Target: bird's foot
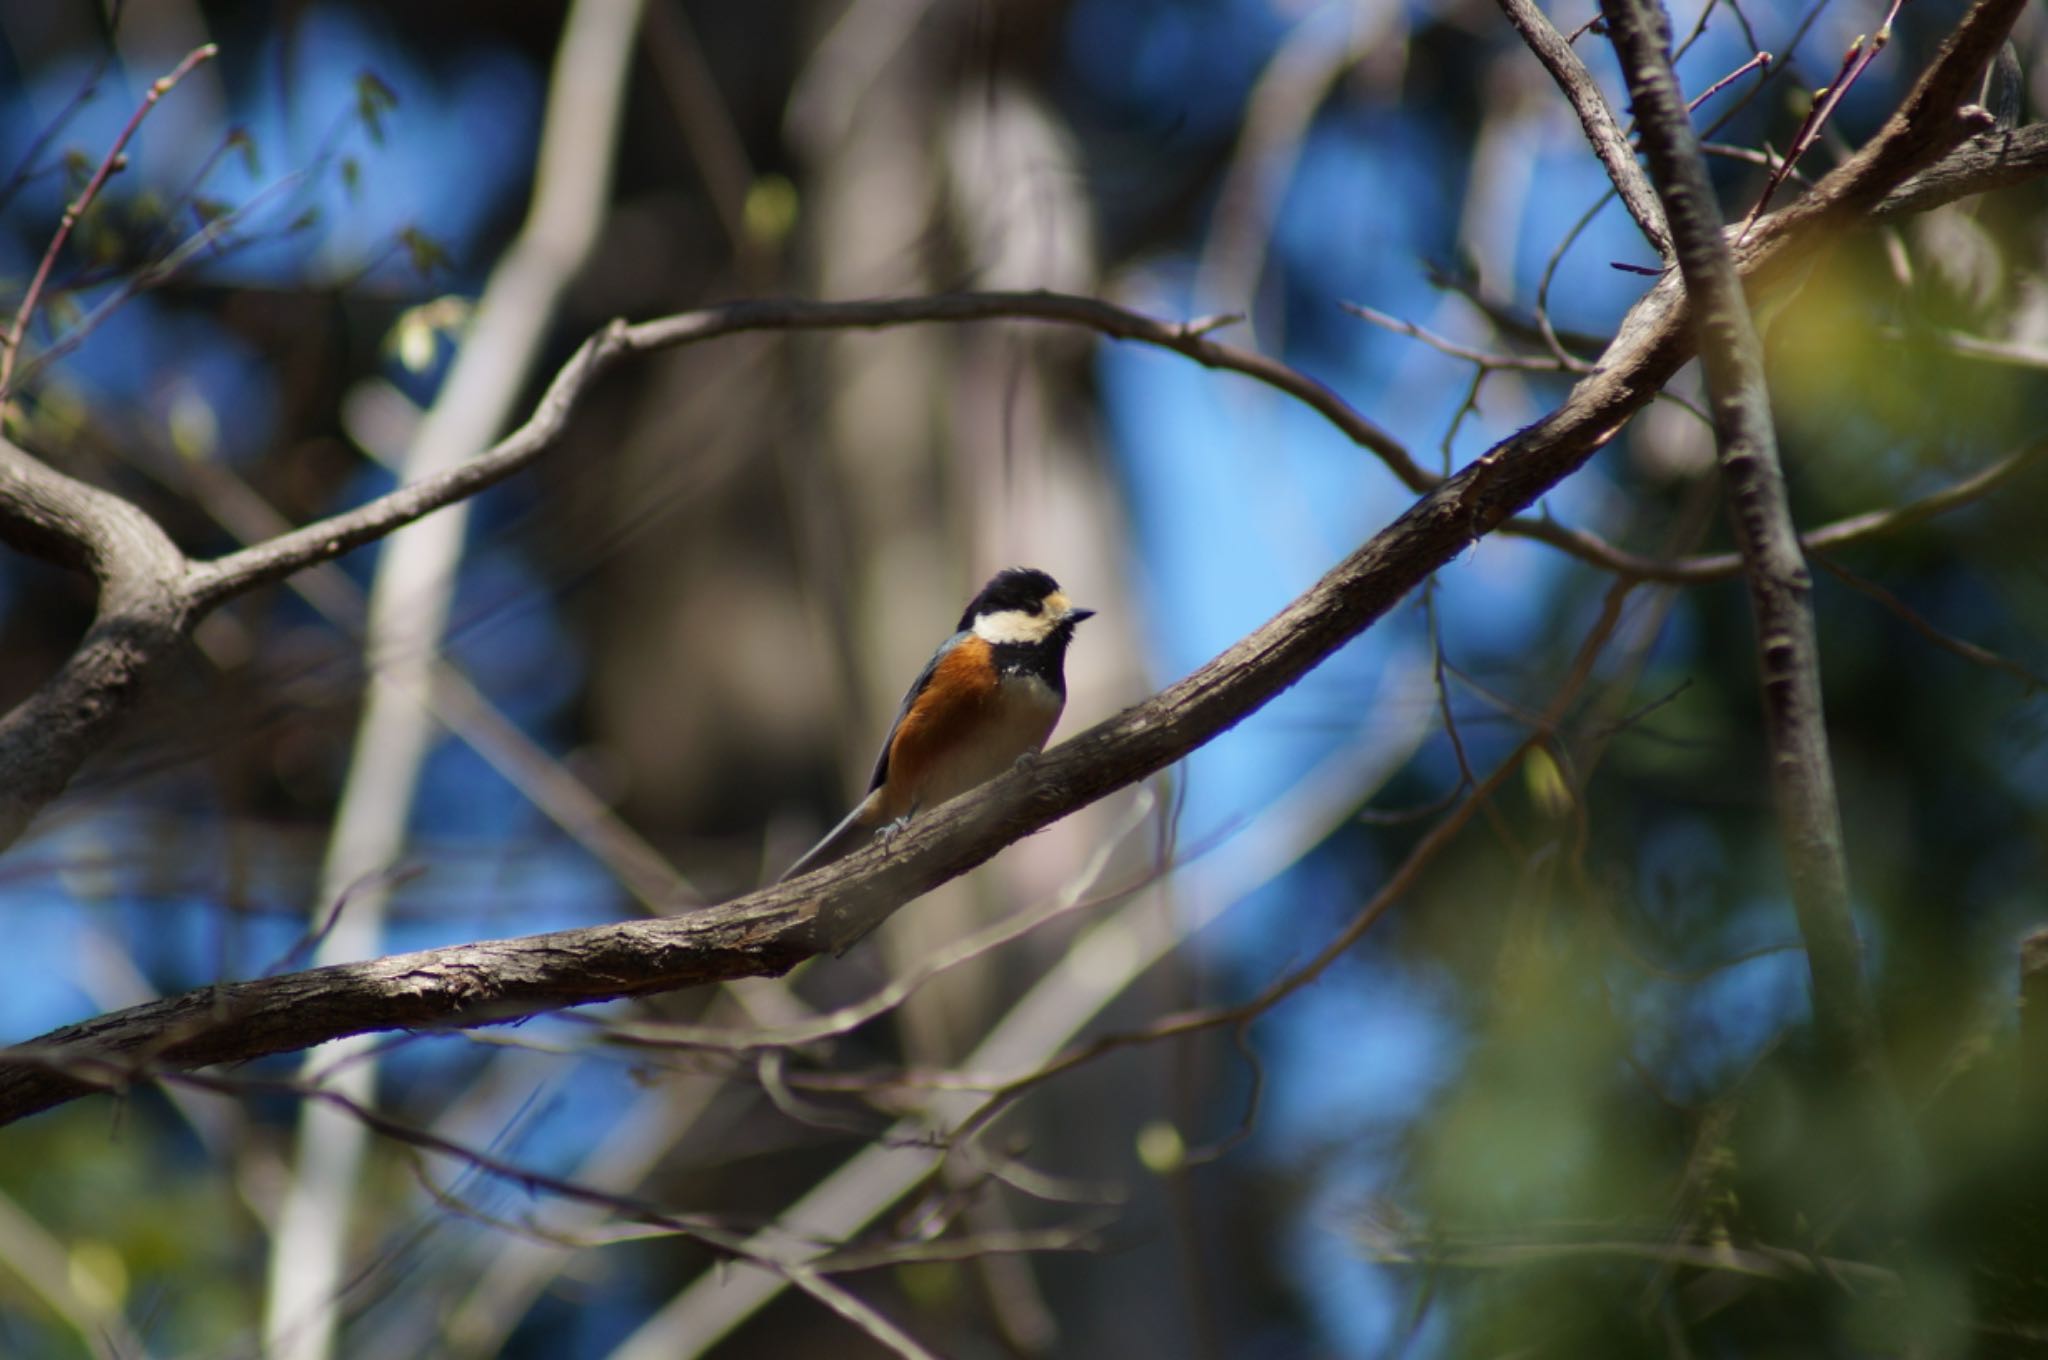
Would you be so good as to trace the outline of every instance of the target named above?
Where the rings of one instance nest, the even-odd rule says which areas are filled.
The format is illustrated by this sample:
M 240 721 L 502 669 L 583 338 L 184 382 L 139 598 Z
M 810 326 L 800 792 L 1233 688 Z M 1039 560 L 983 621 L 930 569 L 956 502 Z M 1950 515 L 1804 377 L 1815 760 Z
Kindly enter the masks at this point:
M 902 815 L 884 824 L 878 834 L 886 851 L 895 837 L 903 832 L 909 825 L 912 814 L 907 812 Z

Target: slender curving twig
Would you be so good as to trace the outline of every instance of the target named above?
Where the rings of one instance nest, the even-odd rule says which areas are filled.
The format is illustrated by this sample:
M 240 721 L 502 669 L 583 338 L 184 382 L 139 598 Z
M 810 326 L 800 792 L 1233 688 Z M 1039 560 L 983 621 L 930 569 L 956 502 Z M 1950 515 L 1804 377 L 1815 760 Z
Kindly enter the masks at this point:
M 125 163 L 123 154 L 129 141 L 156 104 L 194 68 L 217 55 L 218 47 L 210 42 L 193 50 L 168 74 L 154 81 L 81 192 L 66 208 L 13 319 L 0 352 L 0 408 L 4 406 L 10 394 L 14 370 L 29 325 L 56 260 L 71 233 L 113 173 Z
M 1935 645 L 1971 663 L 2011 675 L 2022 683 L 2029 694 L 2048 689 L 2048 680 L 2016 661 L 1992 650 L 1956 637 L 1933 624 L 1893 592 L 1824 558 L 1815 558 L 1816 563 L 1843 584 L 1875 601 L 1897 617 L 1916 633 Z
M 1218 321 L 1166 322 L 1099 299 L 1045 291 L 942 294 L 916 298 L 839 301 L 784 299 L 737 302 L 634 325 L 616 321 L 589 338 L 555 376 L 529 420 L 498 444 L 444 473 L 409 484 L 356 509 L 196 568 L 190 587 L 194 603 L 202 608 L 380 538 L 391 530 L 512 476 L 560 441 L 577 400 L 594 381 L 628 357 L 745 332 L 768 331 L 834 331 L 984 320 L 1036 320 L 1081 326 L 1107 336 L 1169 349 L 1207 367 L 1238 372 L 1299 399 L 1382 460 L 1410 489 L 1427 490 L 1439 480 L 1417 464 L 1403 445 L 1324 384 L 1279 360 L 1207 338 Z

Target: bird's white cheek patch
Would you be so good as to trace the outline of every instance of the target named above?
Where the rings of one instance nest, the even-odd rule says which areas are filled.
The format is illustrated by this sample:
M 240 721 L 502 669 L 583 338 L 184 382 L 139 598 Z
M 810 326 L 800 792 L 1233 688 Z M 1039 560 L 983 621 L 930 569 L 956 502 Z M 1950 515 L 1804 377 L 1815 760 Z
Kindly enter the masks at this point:
M 994 645 L 1037 643 L 1044 640 L 1055 626 L 1053 617 L 1029 614 L 1022 611 L 1010 610 L 979 616 L 974 620 L 973 631 L 976 636 Z

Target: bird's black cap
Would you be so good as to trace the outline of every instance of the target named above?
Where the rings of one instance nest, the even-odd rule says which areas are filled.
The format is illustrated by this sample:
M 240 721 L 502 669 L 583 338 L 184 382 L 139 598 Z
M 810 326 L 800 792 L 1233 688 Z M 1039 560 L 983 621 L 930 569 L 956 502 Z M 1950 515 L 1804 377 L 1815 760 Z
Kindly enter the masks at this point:
M 1048 597 L 1059 592 L 1058 583 L 1046 572 L 1033 568 L 1016 567 L 1000 571 L 985 584 L 964 611 L 959 626 L 962 631 L 971 628 L 978 616 L 1013 610 L 1036 614 Z

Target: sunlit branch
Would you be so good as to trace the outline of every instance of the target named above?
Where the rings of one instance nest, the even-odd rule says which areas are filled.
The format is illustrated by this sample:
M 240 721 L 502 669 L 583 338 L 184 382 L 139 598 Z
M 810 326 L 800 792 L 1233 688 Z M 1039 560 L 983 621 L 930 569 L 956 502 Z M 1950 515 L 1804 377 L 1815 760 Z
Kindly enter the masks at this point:
M 1402 445 L 1323 384 L 1277 359 L 1210 340 L 1216 321 L 1165 322 L 1095 298 L 1047 292 L 942 294 L 929 297 L 835 302 L 772 300 L 739 302 L 635 325 L 616 322 L 589 338 L 552 381 L 530 420 L 497 445 L 444 474 L 402 487 L 370 503 L 198 568 L 193 588 L 196 602 L 206 606 L 380 538 L 391 530 L 512 476 L 560 441 L 576 403 L 590 384 L 625 358 L 742 333 L 768 331 L 837 331 L 984 320 L 1040 320 L 1081 326 L 1112 338 L 1135 341 L 1174 351 L 1208 367 L 1242 373 L 1304 402 L 1356 442 L 1378 454 L 1407 486 L 1426 489 L 1437 480 L 1417 465 Z
M 1665 260 L 1671 257 L 1671 239 L 1664 213 L 1627 140 L 1590 71 L 1533 0 L 1497 0 L 1503 12 L 1571 104 L 1587 140 L 1601 162 L 1624 205 L 1657 255 Z

